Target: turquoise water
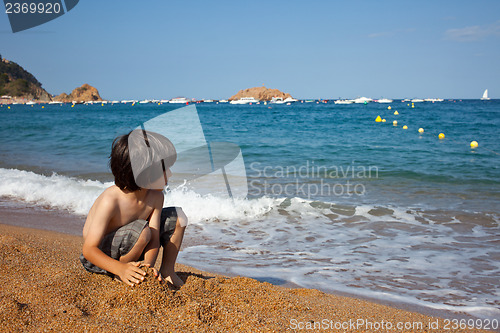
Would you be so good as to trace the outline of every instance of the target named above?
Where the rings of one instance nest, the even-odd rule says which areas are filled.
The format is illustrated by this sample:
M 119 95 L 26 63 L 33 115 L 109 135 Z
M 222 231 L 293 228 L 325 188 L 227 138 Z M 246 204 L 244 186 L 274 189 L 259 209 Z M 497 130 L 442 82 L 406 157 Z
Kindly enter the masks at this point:
M 499 158 L 500 103 L 496 101 L 485 102 L 472 100 L 459 102 L 417 103 L 413 109 L 405 103 L 393 103 L 390 111 L 385 104 L 352 105 L 316 104 L 312 103 L 268 106 L 261 105 L 245 106 L 198 104 L 197 108 L 207 141 L 232 141 L 241 147 L 250 181 L 255 180 L 249 187 L 251 197 L 266 194 L 286 196 L 284 190 L 258 187 L 264 182 L 275 183 L 313 182 L 323 178 L 325 182 L 346 184 L 342 180 L 351 179 L 353 184 L 361 183 L 366 189 L 363 196 L 357 196 L 355 202 L 424 205 L 462 209 L 487 210 L 498 205 L 500 177 Z M 134 128 L 140 123 L 176 108 L 170 105 L 155 105 L 71 106 L 48 106 L 44 108 L 15 105 L 11 110 L 1 109 L 0 154 L 1 166 L 32 170 L 49 174 L 53 172 L 85 178 L 89 173 L 100 179 L 112 180 L 107 167 L 107 159 L 113 138 Z M 335 202 L 350 202 L 353 198 L 347 195 L 334 195 L 334 200 L 327 195 L 307 193 L 310 198 Z M 387 119 L 387 123 L 374 123 L 377 114 Z M 473 140 L 479 141 L 479 147 L 473 151 L 468 145 Z M 442 132 L 447 136 L 444 140 L 438 140 L 437 135 Z M 421 126 L 425 131 L 421 136 L 417 131 Z M 392 125 L 393 120 L 400 122 L 398 127 Z M 403 130 L 402 125 L 407 125 L 409 130 Z M 398 116 L 392 115 L 395 110 L 399 112 Z
M 298 103 L 290 105 L 262 105 L 196 104 L 206 140 L 234 142 L 240 146 L 247 173 L 249 194 L 247 200 L 231 200 L 198 194 L 177 188 L 167 195 L 168 204 L 182 205 L 190 216 L 193 244 L 182 252 L 180 260 L 201 268 L 218 267 L 257 278 L 290 280 L 303 286 L 405 301 L 426 306 L 468 312 L 480 316 L 499 315 L 500 291 L 497 278 L 500 273 L 500 139 L 500 101 L 463 100 L 432 103 L 409 103 L 336 105 L 332 103 Z M 0 195 L 67 210 L 84 215 L 97 195 L 113 181 L 106 164 L 113 138 L 136 127 L 141 123 L 179 107 L 171 105 L 120 105 L 32 106 L 16 105 L 0 108 L 0 169 L 2 176 Z M 477 140 L 480 147 L 471 150 L 469 142 Z M 375 123 L 377 115 L 387 119 L 386 123 Z M 440 141 L 437 135 L 442 132 L 447 137 Z

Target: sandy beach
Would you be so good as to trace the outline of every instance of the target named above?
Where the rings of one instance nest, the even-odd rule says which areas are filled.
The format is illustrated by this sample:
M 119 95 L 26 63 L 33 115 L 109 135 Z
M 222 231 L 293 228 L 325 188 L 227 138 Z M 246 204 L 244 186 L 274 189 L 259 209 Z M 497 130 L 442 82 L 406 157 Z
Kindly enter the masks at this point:
M 91 274 L 83 269 L 78 259 L 82 244 L 82 237 L 71 234 L 71 229 L 64 233 L 0 224 L 0 275 L 3 282 L 0 291 L 0 326 L 9 332 L 26 331 L 58 331 L 153 332 L 162 331 L 185 332 L 248 332 L 252 331 L 279 332 L 289 330 L 355 332 L 379 332 L 383 331 L 412 332 L 477 332 L 471 329 L 454 330 L 451 322 L 358 299 L 327 294 L 317 290 L 287 288 L 243 277 L 228 277 L 200 271 L 184 265 L 176 265 L 180 276 L 187 283 L 179 289 L 159 283 L 148 275 L 145 281 L 133 289 L 106 276 Z M 20 224 L 22 218 L 34 213 L 1 209 L 0 223 L 8 219 L 10 223 Z M 54 218 L 54 213 L 38 213 L 40 218 Z M 61 223 L 66 217 L 60 215 Z

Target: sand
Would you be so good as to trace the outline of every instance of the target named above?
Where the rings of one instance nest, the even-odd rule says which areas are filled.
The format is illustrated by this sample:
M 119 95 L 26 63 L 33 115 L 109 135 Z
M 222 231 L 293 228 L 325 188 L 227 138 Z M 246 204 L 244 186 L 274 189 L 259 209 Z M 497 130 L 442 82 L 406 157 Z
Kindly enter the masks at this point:
M 133 288 L 105 276 L 88 273 L 82 267 L 78 259 L 82 243 L 82 237 L 50 231 L 16 227 L 0 224 L 0 325 L 7 332 L 45 331 L 96 332 L 279 332 L 295 329 L 306 331 L 328 329 L 339 332 L 385 332 L 390 324 L 395 332 L 476 332 L 472 329 L 458 330 L 444 330 L 445 321 L 420 314 L 352 298 L 333 295 L 310 289 L 290 289 L 243 277 L 227 277 L 200 271 L 183 265 L 176 265 L 180 276 L 186 283 L 179 290 L 168 284 L 160 284 L 149 273 L 144 282 Z M 421 326 L 400 330 L 396 330 L 397 323 Z

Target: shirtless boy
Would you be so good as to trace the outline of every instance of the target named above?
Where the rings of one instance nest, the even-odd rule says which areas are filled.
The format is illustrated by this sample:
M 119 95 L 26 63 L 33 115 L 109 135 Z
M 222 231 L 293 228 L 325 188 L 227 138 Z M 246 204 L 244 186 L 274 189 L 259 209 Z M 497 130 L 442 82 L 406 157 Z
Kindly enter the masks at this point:
M 104 191 L 96 200 L 89 212 L 83 230 L 84 243 L 80 259 L 84 267 L 90 272 L 110 275 L 131 286 L 142 282 L 146 273 L 139 267 L 144 265 L 152 267 L 155 275 L 159 281 L 165 280 L 178 287 L 184 283 L 173 270 L 187 223 L 187 217 L 179 206 L 163 208 L 164 195 L 162 191 L 171 175 L 170 168 L 174 163 L 177 155 L 173 144 L 165 137 L 156 133 L 143 130 L 135 130 L 114 140 L 110 157 L 110 166 L 115 179 L 115 184 Z M 161 246 L 164 249 L 159 273 L 154 267 Z

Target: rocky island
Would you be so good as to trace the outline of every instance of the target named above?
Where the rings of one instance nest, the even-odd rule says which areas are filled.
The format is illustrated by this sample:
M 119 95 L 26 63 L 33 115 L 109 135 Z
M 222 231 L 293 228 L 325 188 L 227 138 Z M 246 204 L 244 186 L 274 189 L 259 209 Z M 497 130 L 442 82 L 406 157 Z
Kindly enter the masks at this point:
M 230 97 L 229 100 L 238 100 L 244 97 L 252 97 L 258 100 L 263 101 L 271 101 L 273 97 L 285 99 L 293 97 L 288 93 L 284 93 L 277 89 L 270 89 L 263 86 L 261 87 L 257 87 L 240 90 L 238 93 Z
M 80 87 L 76 88 L 69 94 L 63 93 L 55 97 L 54 100 L 61 102 L 66 102 L 70 103 L 75 102 L 79 103 L 93 101 L 102 101 L 102 100 L 97 89 L 93 87 L 88 84 L 84 84 Z

